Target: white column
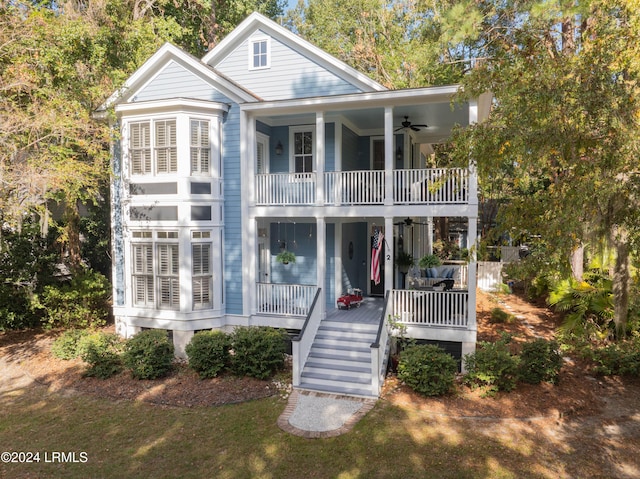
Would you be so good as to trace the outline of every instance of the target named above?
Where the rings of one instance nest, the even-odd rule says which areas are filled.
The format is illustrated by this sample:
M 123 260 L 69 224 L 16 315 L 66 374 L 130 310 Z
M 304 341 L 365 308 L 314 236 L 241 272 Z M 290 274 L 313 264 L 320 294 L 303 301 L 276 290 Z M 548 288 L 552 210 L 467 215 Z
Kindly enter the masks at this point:
M 477 281 L 476 274 L 477 265 L 476 260 L 477 238 L 477 217 L 468 217 L 468 241 L 470 256 L 468 266 L 468 306 L 469 304 L 468 319 L 469 329 L 475 330 L 477 329 L 476 320 L 476 285 Z
M 428 227 L 427 236 L 427 254 L 433 254 L 433 230 L 434 226 L 433 217 L 428 217 L 427 220 L 427 229 Z
M 324 186 L 325 158 L 325 129 L 324 112 L 316 112 L 316 205 L 323 205 L 325 201 Z
M 256 277 L 256 223 L 254 218 L 249 216 L 249 202 L 253 195 L 255 175 L 256 121 L 245 112 L 240 110 L 240 154 L 241 170 L 245 174 L 241 174 L 241 213 L 242 255 L 242 271 L 243 315 L 249 316 L 254 307 L 255 301 Z
M 384 234 L 385 238 L 385 242 L 383 250 L 385 265 L 385 275 L 384 280 L 385 288 L 385 292 L 393 289 L 394 268 L 393 267 L 394 250 L 393 231 L 393 217 L 385 217 L 385 229 Z
M 323 289 L 319 298 L 319 303 L 315 306 L 320 308 L 320 315 L 323 319 L 326 315 L 326 286 L 325 282 L 326 272 L 326 224 L 324 216 L 316 218 L 317 233 L 316 237 L 317 241 L 317 287 Z
M 393 204 L 393 170 L 395 158 L 393 147 L 394 146 L 393 137 L 393 109 L 390 107 L 385 107 L 384 117 L 384 121 L 385 165 L 385 197 L 384 204 L 389 205 Z

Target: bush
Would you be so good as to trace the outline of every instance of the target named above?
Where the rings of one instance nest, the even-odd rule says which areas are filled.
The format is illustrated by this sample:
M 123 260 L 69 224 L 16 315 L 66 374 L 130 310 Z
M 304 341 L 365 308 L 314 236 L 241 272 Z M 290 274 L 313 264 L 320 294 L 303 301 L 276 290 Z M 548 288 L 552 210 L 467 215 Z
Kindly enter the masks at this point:
M 123 367 L 121 356 L 121 352 L 123 343 L 117 335 L 108 333 L 98 332 L 84 337 L 80 341 L 78 349 L 82 360 L 89 364 L 89 368 L 85 371 L 85 375 L 102 379 L 106 379 L 122 371 Z
M 515 321 L 515 316 L 506 312 L 498 307 L 496 307 L 491 310 L 490 322 L 495 324 L 498 323 L 502 324 L 505 323 L 509 324 Z
M 434 345 L 414 345 L 401 352 L 398 368 L 398 378 L 418 393 L 428 396 L 436 396 L 446 394 L 452 388 L 457 370 L 457 362 L 451 355 Z
M 640 376 L 640 338 L 637 337 L 633 339 L 610 344 L 604 347 L 593 350 L 592 357 L 596 364 L 596 373 L 604 375 L 625 375 Z
M 269 327 L 237 327 L 231 335 L 232 352 L 231 359 L 231 368 L 234 374 L 241 376 L 248 376 L 260 379 L 267 379 L 284 366 L 287 336 L 285 331 Z
M 70 282 L 45 287 L 40 301 L 45 313 L 45 320 L 52 327 L 97 327 L 105 325 L 109 314 L 109 300 L 111 293 L 111 287 L 106 277 L 91 270 L 87 270 L 73 278 Z
M 53 343 L 51 349 L 52 354 L 59 359 L 70 360 L 80 356 L 80 353 L 78 349 L 80 341 L 85 337 L 89 335 L 89 331 L 80 329 L 71 329 L 63 332 Z
M 538 384 L 543 381 L 552 383 L 556 383 L 563 361 L 557 342 L 543 339 L 538 339 L 524 344 L 520 355 L 519 372 L 519 378 L 523 381 L 532 384 Z
M 479 342 L 479 348 L 473 353 L 465 355 L 464 359 L 467 371 L 464 382 L 472 386 L 478 386 L 487 387 L 487 394 L 492 394 L 498 391 L 510 391 L 514 389 L 516 385 L 518 374 L 518 357 L 511 354 L 508 347 L 509 337 L 504 337 L 495 343 L 483 342 Z
M 189 366 L 197 372 L 202 379 L 215 377 L 229 365 L 229 350 L 231 346 L 231 340 L 228 334 L 221 331 L 205 331 L 195 334 L 186 348 L 186 352 L 189 362 Z
M 146 330 L 137 334 L 126 342 L 124 350 L 123 359 L 124 365 L 131 370 L 133 377 L 140 379 L 153 379 L 161 377 L 167 374 L 172 369 L 174 348 L 173 344 L 169 341 L 166 330 Z

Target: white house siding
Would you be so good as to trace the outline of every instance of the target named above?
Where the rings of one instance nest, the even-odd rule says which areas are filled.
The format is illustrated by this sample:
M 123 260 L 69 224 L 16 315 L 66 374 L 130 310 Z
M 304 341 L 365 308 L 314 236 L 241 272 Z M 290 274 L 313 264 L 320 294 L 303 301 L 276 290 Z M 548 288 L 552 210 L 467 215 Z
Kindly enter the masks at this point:
M 271 36 L 271 55 L 270 68 L 253 70 L 249 70 L 249 60 L 248 49 L 251 43 L 247 39 L 228 56 L 214 66 L 217 70 L 265 100 L 273 100 L 356 93 L 362 91 L 351 84 L 328 71 L 320 65 L 284 44 Z M 256 35 L 263 32 L 256 31 Z
M 157 75 L 134 96 L 135 102 L 176 98 L 189 98 L 208 101 L 225 102 L 229 102 L 229 99 L 218 91 L 212 86 L 178 63 L 174 61 L 170 61 Z

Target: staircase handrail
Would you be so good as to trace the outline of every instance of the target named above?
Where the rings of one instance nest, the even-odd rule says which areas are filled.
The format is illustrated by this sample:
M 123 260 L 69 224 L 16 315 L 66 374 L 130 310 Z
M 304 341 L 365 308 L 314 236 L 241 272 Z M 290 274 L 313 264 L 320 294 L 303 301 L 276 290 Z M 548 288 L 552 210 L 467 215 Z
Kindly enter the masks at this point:
M 382 313 L 379 322 L 378 329 L 375 341 L 371 345 L 372 349 L 373 348 L 379 347 L 380 343 L 381 335 L 382 335 L 383 327 L 387 322 L 385 320 L 387 316 L 387 310 L 389 302 L 390 294 L 391 290 L 388 290 L 385 295 L 384 304 L 383 303 Z
M 384 305 L 382 309 L 382 312 L 375 341 L 371 345 L 371 385 L 373 394 L 379 396 L 381 391 L 386 369 L 387 360 L 389 352 L 388 347 L 389 336 L 388 323 L 387 319 L 390 314 L 390 308 L 392 307 L 391 292 L 389 289 L 385 295 Z
M 318 288 L 299 334 L 292 338 L 293 374 L 292 382 L 294 387 L 299 386 L 301 378 L 302 371 L 311 349 L 312 344 L 322 319 L 320 313 L 316 311 L 315 307 L 321 294 L 321 288 Z

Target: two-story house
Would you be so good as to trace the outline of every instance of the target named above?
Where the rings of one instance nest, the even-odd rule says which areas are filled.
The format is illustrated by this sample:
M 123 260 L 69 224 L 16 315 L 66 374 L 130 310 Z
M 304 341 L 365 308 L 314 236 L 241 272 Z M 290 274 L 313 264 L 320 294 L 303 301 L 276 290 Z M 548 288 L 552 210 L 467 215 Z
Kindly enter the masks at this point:
M 394 263 L 400 249 L 418 258 L 431 250 L 434 218 L 450 217 L 465 226 L 461 240 L 467 248 L 475 245 L 477 216 L 477 182 L 473 169 L 430 169 L 425 166 L 433 145 L 445 141 L 454 127 L 479 121 L 488 113 L 489 96 L 464 104 L 451 103 L 458 86 L 390 90 L 270 20 L 255 12 L 200 60 L 167 43 L 140 67 L 105 104 L 102 113 L 112 108 L 117 140 L 113 146 L 112 210 L 114 313 L 117 331 L 126 338 L 147 327 L 169 330 L 179 356 L 196 331 L 237 326 L 268 325 L 300 333 L 293 343 L 295 386 L 377 397 L 386 360 L 389 318 L 405 323 L 408 336 L 445 343 L 464 354 L 475 349 L 475 264 L 473 260 L 434 272 L 411 272 L 413 276 L 441 276 L 454 279 L 445 291 L 415 277 L 408 281 Z M 351 289 L 363 290 L 361 308 L 337 309 L 337 298 Z M 285 264 L 277 259 L 282 250 L 295 254 L 295 262 Z

